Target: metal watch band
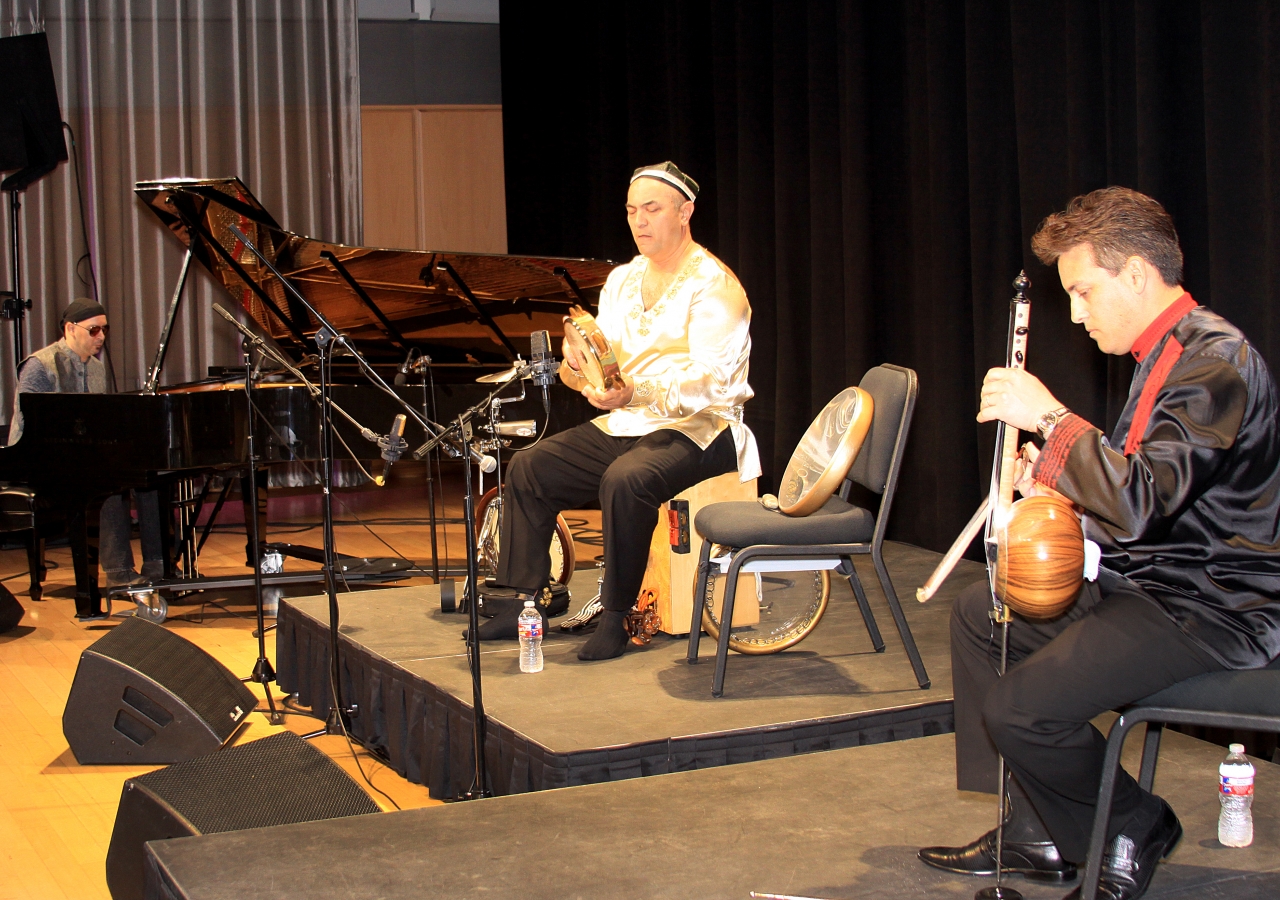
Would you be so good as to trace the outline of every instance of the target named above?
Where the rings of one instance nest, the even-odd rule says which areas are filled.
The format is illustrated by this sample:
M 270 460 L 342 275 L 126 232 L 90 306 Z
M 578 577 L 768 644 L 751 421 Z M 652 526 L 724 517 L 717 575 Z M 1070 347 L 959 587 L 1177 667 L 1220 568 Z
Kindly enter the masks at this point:
M 1070 410 L 1066 407 L 1061 407 L 1045 414 L 1039 419 L 1036 425 L 1036 429 L 1042 439 L 1047 440 L 1055 427 L 1065 417 L 1070 414 Z

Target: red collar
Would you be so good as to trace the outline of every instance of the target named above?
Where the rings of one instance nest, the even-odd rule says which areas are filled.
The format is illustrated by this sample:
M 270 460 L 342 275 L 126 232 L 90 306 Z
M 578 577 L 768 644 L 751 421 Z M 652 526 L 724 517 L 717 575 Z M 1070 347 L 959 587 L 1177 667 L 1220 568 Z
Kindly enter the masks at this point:
M 1137 339 L 1131 349 L 1131 353 L 1139 363 L 1143 362 L 1154 346 L 1189 312 L 1198 306 L 1189 293 L 1185 292 L 1156 317 Z

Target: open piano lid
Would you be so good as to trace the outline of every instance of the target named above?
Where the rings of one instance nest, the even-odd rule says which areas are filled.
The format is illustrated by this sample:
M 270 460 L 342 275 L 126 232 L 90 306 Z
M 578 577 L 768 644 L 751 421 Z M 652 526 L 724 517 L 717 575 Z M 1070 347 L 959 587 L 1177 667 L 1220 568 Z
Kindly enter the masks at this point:
M 302 294 L 373 361 L 399 362 L 413 346 L 445 365 L 505 364 L 520 350 L 527 352 L 527 335 L 542 328 L 560 334 L 567 307 L 584 300 L 594 305 L 613 262 L 596 260 L 351 247 L 285 232 L 237 177 L 204 179 L 170 179 L 137 183 L 134 191 L 186 248 L 193 243 L 195 256 L 245 311 L 274 339 L 304 352 L 311 350 L 318 324 L 229 229 L 235 224 Z M 583 297 L 576 296 L 569 283 L 577 285 Z

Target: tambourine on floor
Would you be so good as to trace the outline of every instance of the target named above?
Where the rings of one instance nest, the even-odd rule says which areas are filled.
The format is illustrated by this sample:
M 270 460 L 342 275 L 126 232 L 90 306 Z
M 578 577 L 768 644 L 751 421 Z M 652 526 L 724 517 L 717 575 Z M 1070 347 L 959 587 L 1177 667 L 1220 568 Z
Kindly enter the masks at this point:
M 830 576 L 828 571 L 794 571 L 795 562 L 779 563 L 778 571 L 756 571 L 740 579 L 737 588 L 729 640 L 730 649 L 749 655 L 776 653 L 796 645 L 812 632 L 825 612 L 830 595 Z M 713 568 L 708 577 L 703 599 L 702 623 L 705 631 L 714 641 L 720 637 L 725 579 L 716 558 L 726 558 L 712 549 Z

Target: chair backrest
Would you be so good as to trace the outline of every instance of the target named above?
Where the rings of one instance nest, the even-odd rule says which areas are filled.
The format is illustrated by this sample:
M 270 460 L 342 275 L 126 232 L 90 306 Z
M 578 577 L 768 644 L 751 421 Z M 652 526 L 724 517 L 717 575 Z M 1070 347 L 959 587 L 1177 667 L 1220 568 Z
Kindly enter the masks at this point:
M 894 486 L 913 415 L 918 388 L 917 376 L 913 370 L 889 364 L 883 364 L 870 369 L 858 385 L 872 396 L 874 403 L 874 412 L 871 426 L 860 452 L 846 478 L 882 495 Z

